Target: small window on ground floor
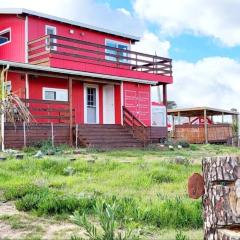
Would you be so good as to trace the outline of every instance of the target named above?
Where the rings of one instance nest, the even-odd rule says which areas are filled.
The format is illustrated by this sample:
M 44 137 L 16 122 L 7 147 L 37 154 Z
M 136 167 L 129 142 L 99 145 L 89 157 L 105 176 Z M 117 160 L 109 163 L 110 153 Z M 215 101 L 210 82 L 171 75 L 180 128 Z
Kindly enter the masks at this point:
M 0 46 L 4 45 L 10 42 L 11 42 L 11 29 L 9 28 L 7 29 L 6 29 L 2 31 L 0 31 Z
M 43 100 L 61 101 L 68 101 L 68 90 L 64 89 L 48 88 L 43 88 Z

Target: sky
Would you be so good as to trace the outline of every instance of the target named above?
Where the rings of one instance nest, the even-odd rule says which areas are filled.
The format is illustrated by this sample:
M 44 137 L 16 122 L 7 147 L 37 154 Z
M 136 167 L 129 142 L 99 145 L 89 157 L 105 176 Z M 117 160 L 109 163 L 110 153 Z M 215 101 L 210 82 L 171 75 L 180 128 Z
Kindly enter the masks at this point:
M 227 109 L 236 108 L 240 110 L 240 103 L 239 99 L 240 93 L 240 14 L 239 15 L 240 4 L 239 0 L 153 0 L 43 0 L 39 1 L 33 0 L 0 0 L 0 7 L 21 7 L 62 17 L 105 28 L 138 36 L 142 39 L 134 46 L 134 50 L 153 54 L 157 53 L 160 56 L 169 57 L 173 59 L 173 69 L 174 83 L 168 87 L 168 99 L 176 102 L 179 107 L 188 107 L 207 106 Z

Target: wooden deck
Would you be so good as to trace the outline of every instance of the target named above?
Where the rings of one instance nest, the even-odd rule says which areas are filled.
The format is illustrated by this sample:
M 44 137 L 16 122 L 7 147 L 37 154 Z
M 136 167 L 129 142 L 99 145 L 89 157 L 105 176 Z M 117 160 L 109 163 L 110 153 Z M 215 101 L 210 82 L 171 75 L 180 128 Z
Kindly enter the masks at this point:
M 205 143 L 205 132 L 204 125 L 197 125 L 185 124 L 183 125 L 175 125 L 174 133 L 173 138 L 177 141 L 181 140 L 185 140 L 193 144 L 200 144 Z M 209 143 L 225 143 L 229 140 L 228 139 L 233 137 L 233 132 L 231 124 L 215 124 L 211 125 L 207 125 L 207 138 Z

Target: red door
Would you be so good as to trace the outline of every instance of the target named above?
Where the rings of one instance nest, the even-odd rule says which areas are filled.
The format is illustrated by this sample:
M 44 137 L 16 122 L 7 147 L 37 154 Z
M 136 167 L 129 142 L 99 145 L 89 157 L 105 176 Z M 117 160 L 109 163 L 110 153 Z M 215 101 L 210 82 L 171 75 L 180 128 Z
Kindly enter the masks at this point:
M 128 84 L 125 86 L 124 95 L 124 105 L 140 120 L 147 125 L 150 125 L 150 86 L 141 84 Z

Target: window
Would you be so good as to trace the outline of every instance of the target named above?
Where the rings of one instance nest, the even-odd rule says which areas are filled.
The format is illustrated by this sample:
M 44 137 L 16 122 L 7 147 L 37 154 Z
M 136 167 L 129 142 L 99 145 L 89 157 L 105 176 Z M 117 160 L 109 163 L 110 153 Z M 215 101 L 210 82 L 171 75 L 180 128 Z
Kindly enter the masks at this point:
M 152 106 L 152 126 L 166 127 L 166 107 L 164 106 Z
M 56 27 L 46 25 L 45 30 L 45 35 L 56 35 L 57 33 L 57 31 Z M 51 39 L 46 39 L 46 50 L 57 50 L 57 46 L 49 46 L 50 43 L 55 43 L 57 42 L 56 39 L 50 38 Z
M 43 88 L 43 100 L 61 101 L 68 101 L 68 90 L 64 89 L 47 88 Z
M 0 31 L 0 46 L 4 45 L 11 42 L 11 29 L 9 28 L 10 29 L 6 29 L 2 31 Z
M 117 57 L 112 56 L 106 55 L 106 60 L 115 61 L 117 61 L 117 58 L 118 56 L 118 60 L 118 61 L 122 62 L 127 62 L 129 61 L 125 58 L 120 58 L 122 57 L 126 57 L 129 55 L 125 52 L 120 49 L 125 50 L 127 50 L 129 49 L 129 45 L 124 43 L 119 42 L 111 40 L 106 40 L 105 46 L 106 45 L 108 47 L 113 47 L 121 50 L 116 51 L 117 50 L 107 48 L 105 52 L 108 54 L 115 55 L 117 56 Z

